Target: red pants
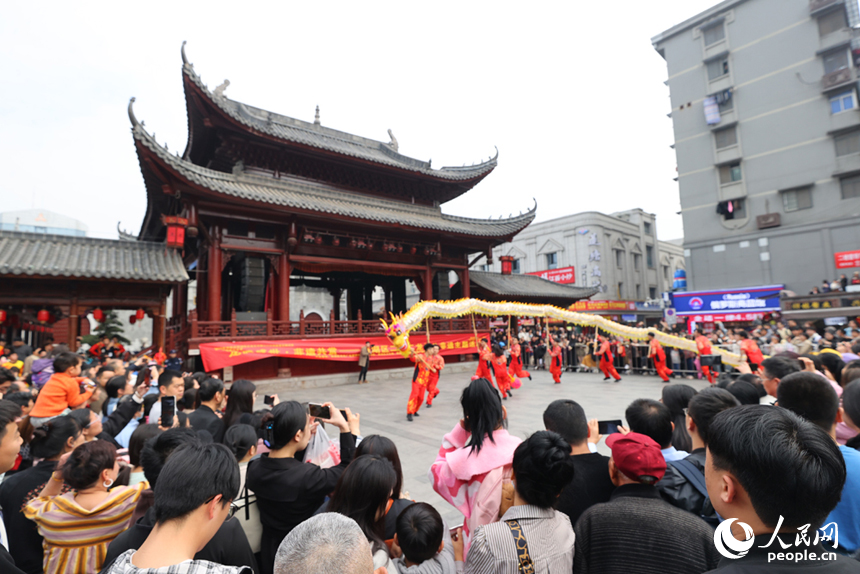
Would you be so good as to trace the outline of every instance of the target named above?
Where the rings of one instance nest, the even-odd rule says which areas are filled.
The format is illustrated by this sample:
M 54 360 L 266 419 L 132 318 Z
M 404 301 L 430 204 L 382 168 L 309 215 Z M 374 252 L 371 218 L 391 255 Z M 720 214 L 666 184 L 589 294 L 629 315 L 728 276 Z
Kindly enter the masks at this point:
M 600 370 L 604 373 L 605 377 L 611 377 L 616 380 L 620 380 L 621 378 L 614 367 L 612 361 L 601 358 L 599 365 L 600 365 Z
M 511 361 L 509 368 L 509 372 L 512 377 L 517 377 L 521 379 L 528 378 L 531 376 L 528 371 L 524 370 L 522 361 L 520 357 L 514 357 Z
M 654 363 L 658 376 L 665 382 L 669 382 L 669 376 L 674 372 L 668 368 L 665 359 L 661 360 L 656 356 L 652 359 L 654 359 Z
M 424 396 L 427 389 L 427 384 L 414 381 L 412 383 L 412 388 L 407 407 L 407 414 L 413 414 L 417 413 L 424 400 Z
M 503 376 L 501 377 L 497 376 L 496 379 L 497 386 L 503 397 L 507 395 L 507 391 L 511 389 L 511 379 L 507 376 Z
M 560 383 L 560 380 L 562 372 L 562 368 L 559 366 L 550 366 L 550 372 L 555 383 Z
M 431 376 L 427 386 L 427 398 L 426 402 L 428 406 L 431 406 L 434 398 L 439 394 L 439 390 L 437 388 L 439 378 L 437 374 L 436 376 Z
M 713 373 L 710 368 L 711 367 L 705 366 L 701 367 L 704 377 L 712 384 L 716 383 L 715 382 L 715 378 Z

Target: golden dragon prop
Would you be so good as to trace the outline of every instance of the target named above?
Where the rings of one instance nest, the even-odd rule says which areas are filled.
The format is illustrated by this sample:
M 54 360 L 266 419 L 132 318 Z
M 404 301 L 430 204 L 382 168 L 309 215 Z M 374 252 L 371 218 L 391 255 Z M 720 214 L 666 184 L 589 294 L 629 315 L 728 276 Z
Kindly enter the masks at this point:
M 629 327 L 609 320 L 602 316 L 592 314 L 575 312 L 550 305 L 542 305 L 511 302 L 489 302 L 476 299 L 461 299 L 452 301 L 421 301 L 406 312 L 398 315 L 390 314 L 391 324 L 381 319 L 387 337 L 403 356 L 407 358 L 412 354 L 408 335 L 427 318 L 454 318 L 472 314 L 486 316 L 542 317 L 586 327 L 594 327 L 605 333 L 633 340 L 643 341 L 648 339 L 648 333 L 654 332 L 656 339 L 666 346 L 696 352 L 698 347 L 694 341 L 661 332 L 653 329 Z M 713 348 L 714 353 L 721 355 L 723 363 L 736 367 L 741 361 L 741 356 L 718 348 Z

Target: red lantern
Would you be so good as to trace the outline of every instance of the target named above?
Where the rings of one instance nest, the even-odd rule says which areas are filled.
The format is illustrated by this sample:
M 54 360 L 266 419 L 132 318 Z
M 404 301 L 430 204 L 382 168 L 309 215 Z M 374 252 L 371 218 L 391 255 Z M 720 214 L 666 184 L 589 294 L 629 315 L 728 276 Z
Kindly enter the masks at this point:
M 140 308 L 136 311 L 135 316 L 136 320 L 143 320 L 145 316 L 145 312 L 144 309 Z
M 48 321 L 49 317 L 49 312 L 45 309 L 41 309 L 37 314 L 37 319 L 38 321 L 43 323 Z
M 7 315 L 6 311 L 1 309 L 0 310 L 0 323 L 2 323 L 6 321 Z
M 166 238 L 167 247 L 180 249 L 184 248 L 186 226 L 188 226 L 188 219 L 174 216 L 162 216 L 162 223 L 167 227 Z
M 93 317 L 97 322 L 101 322 L 103 321 L 105 316 L 103 311 L 99 308 L 96 308 L 92 313 Z
M 334 237 L 332 241 L 332 245 L 336 247 L 340 245 L 340 240 L 338 237 Z
M 131 315 L 129 318 L 129 322 L 132 326 L 133 325 L 135 324 L 137 320 L 135 315 Z

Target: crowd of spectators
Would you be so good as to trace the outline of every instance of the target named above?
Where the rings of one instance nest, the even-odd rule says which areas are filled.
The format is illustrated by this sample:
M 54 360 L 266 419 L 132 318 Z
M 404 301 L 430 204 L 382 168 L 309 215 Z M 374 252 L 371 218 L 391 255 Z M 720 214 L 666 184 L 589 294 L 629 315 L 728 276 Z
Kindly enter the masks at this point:
M 50 376 L 39 386 L 33 380 L 33 359 L 28 380 L 0 369 L 0 509 L 0 572 L 140 574 L 287 574 L 292 572 L 362 574 L 425 574 L 545 572 L 666 573 L 777 571 L 858 572 L 860 562 L 860 358 L 853 356 L 857 325 L 817 340 L 817 354 L 781 349 L 767 358 L 754 358 L 749 341 L 765 347 L 767 339 L 807 330 L 789 321 L 738 332 L 726 329 L 712 334 L 713 344 L 736 344 L 748 360 L 733 376 L 723 372 L 716 384 L 699 391 L 684 383 L 665 384 L 660 397 L 634 399 L 625 409 L 626 423 L 604 439 L 610 456 L 597 452 L 601 428 L 576 401 L 561 399 L 548 404 L 530 436 L 519 438 L 507 432 L 508 411 L 493 384 L 481 377 L 466 385 L 460 398 L 461 418 L 444 437 L 427 475 L 435 491 L 465 517 L 461 528 L 447 523 L 433 505 L 409 497 L 395 442 L 382 435 L 361 436 L 360 415 L 326 402 L 324 416 L 312 417 L 307 404 L 270 398 L 271 408 L 257 409 L 256 385 L 249 381 L 225 382 L 202 373 L 182 373 L 145 358 L 127 363 L 110 356 L 94 363 L 60 345 L 30 353 L 50 360 Z M 725 558 L 716 541 L 727 518 L 736 544 L 752 536 L 756 544 L 738 559 Z M 589 343 L 587 335 L 559 329 L 552 336 L 566 344 Z M 770 556 L 791 547 L 806 554 L 790 563 Z

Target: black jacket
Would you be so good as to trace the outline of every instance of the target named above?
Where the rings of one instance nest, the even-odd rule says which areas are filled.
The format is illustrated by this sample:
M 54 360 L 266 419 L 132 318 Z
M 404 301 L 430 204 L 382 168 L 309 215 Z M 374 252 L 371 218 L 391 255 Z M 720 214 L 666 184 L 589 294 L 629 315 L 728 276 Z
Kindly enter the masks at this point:
M 573 526 L 584 511 L 595 504 L 608 502 L 615 488 L 608 471 L 609 457 L 596 453 L 572 455 L 574 470 L 573 479 L 563 490 L 559 497 L 556 509 L 560 512 L 567 514 Z
M 117 448 L 121 448 L 120 444 L 114 439 L 128 424 L 141 407 L 143 403 L 137 403 L 130 398 L 128 399 L 119 401 L 113 412 L 102 422 L 103 430 L 97 437 L 100 440 L 106 440 L 114 444 Z
M 0 573 L 7 574 L 26 574 L 17 567 L 14 560 L 11 555 L 1 543 L 0 546 Z
M 702 494 L 670 463 L 667 467 L 664 477 L 657 483 L 657 487 L 662 497 L 672 505 L 701 517 L 707 517 L 713 519 L 715 523 L 719 520 L 714 509 L 709 500 Z M 689 461 L 704 474 L 706 449 L 700 448 L 692 451 L 684 460 Z
M 200 431 L 204 430 L 208 432 L 216 443 L 222 442 L 225 430 L 223 421 L 211 408 L 206 405 L 202 405 L 189 415 L 188 419 L 192 427 L 196 431 Z
M 795 545 L 796 537 L 792 534 L 782 534 L 778 537 L 790 546 L 784 550 L 779 541 L 775 540 L 766 548 L 759 547 L 769 545 L 772 533 L 756 535 L 754 544 L 745 556 L 738 558 L 722 558 L 717 568 L 711 571 L 716 574 L 757 574 L 761 572 L 769 574 L 797 574 L 805 572 L 813 572 L 817 574 L 843 574 L 860 572 L 860 562 L 843 555 L 835 554 L 835 560 L 828 556 L 828 560 L 822 560 L 820 556 L 829 552 L 819 545 L 809 547 Z M 805 550 L 807 555 L 814 553 L 817 557 L 812 560 L 779 560 L 778 553 L 804 553 Z M 768 556 L 771 552 L 778 556 Z
M 355 450 L 355 436 L 348 432 L 340 434 L 340 445 L 341 463 L 335 467 L 323 469 L 313 464 L 304 463 L 298 458 L 270 458 L 268 453 L 249 463 L 246 476 L 246 486 L 256 494 L 263 528 L 261 543 L 261 558 L 260 569 L 263 574 L 272 574 L 275 555 L 282 540 L 296 526 L 313 515 L 323 502 L 326 496 L 332 492 L 338 480 L 353 458 Z M 321 427 L 317 432 L 325 432 Z
M 57 461 L 42 461 L 34 467 L 11 476 L 4 481 L 0 487 L 0 506 L 3 510 L 3 519 L 9 541 L 10 553 L 17 567 L 28 574 L 41 574 L 43 570 L 43 538 L 39 533 L 35 522 L 27 519 L 23 513 L 24 506 L 31 500 L 37 497 L 50 478 L 57 465 Z M 6 572 L 1 568 L 0 572 Z
M 259 572 L 255 558 L 240 522 L 231 518 L 223 523 L 211 540 L 195 556 L 195 560 L 206 560 L 228 566 L 250 566 L 255 573 Z M 110 544 L 107 551 L 102 572 L 106 572 L 117 558 L 126 551 L 130 549 L 139 549 L 152 530 L 155 524 L 155 508 L 150 508 L 134 525 L 114 539 Z

